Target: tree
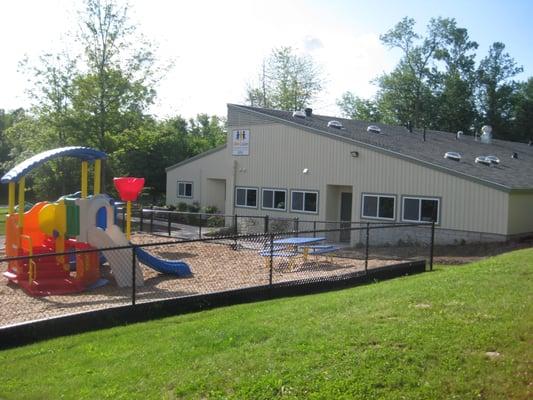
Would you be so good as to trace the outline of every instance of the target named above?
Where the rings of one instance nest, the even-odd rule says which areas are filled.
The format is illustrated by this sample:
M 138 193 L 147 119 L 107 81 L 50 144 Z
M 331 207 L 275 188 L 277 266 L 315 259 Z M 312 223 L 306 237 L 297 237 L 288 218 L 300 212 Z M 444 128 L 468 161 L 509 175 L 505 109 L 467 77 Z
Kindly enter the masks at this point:
M 128 22 L 128 6 L 121 6 L 113 0 L 87 0 L 84 12 L 80 14 L 81 30 L 79 36 L 84 49 L 87 71 L 76 79 L 73 100 L 76 116 L 84 132 L 97 147 L 106 152 L 112 152 L 114 149 L 109 138 L 140 126 L 143 119 L 143 114 L 153 101 L 155 94 L 155 84 L 160 78 L 158 74 L 161 70 L 156 64 L 151 44 L 135 33 L 135 27 Z
M 324 81 L 321 77 L 321 72 L 310 57 L 296 55 L 291 47 L 282 47 L 274 49 L 269 57 L 263 62 L 258 85 L 249 85 L 247 89 L 246 101 L 249 105 L 268 108 L 274 108 L 286 110 L 300 110 L 311 104 L 311 102 L 323 88 Z
M 442 38 L 439 20 L 432 19 L 428 26 L 428 34 L 420 43 L 416 43 L 422 38 L 414 32 L 415 19 L 405 17 L 392 29 L 379 37 L 383 44 L 390 48 L 399 48 L 403 54 L 399 64 L 392 73 L 381 76 L 377 81 L 380 88 L 378 99 L 389 111 L 396 115 L 397 123 L 405 124 L 411 121 L 417 127 L 430 125 L 432 111 L 434 103 L 433 94 L 431 89 L 432 73 L 430 63 L 437 49 L 441 46 Z
M 479 105 L 484 124 L 492 125 L 494 134 L 501 137 L 508 137 L 512 136 L 512 127 L 513 99 L 518 86 L 512 79 L 514 76 L 523 71 L 522 67 L 518 66 L 514 60 L 509 54 L 504 52 L 505 48 L 505 44 L 498 42 L 494 42 L 489 50 L 489 54 L 481 61 L 478 70 L 478 75 L 480 84 L 479 93 L 480 103 Z
M 519 140 L 527 142 L 533 139 L 533 77 L 530 77 L 527 82 L 520 84 L 514 99 L 514 113 L 515 119 L 513 123 L 513 138 Z
M 364 99 L 356 96 L 350 92 L 345 92 L 337 103 L 344 117 L 359 120 L 371 122 L 382 122 L 383 117 L 378 105 L 374 100 Z
M 443 71 L 435 69 L 435 84 L 436 106 L 434 118 L 436 128 L 447 131 L 469 130 L 473 122 L 477 117 L 474 96 L 476 88 L 475 54 L 478 44 L 470 40 L 467 29 L 458 27 L 455 19 L 439 19 L 435 21 L 438 26 L 442 39 L 440 47 L 435 51 L 434 60 L 443 62 L 445 66 Z

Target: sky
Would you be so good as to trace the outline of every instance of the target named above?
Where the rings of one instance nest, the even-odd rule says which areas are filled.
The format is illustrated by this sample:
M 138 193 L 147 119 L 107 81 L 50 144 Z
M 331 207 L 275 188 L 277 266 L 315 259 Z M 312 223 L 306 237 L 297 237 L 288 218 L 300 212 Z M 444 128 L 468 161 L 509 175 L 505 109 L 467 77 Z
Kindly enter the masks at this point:
M 423 1 L 419 0 L 386 1 L 338 0 L 269 0 L 265 1 L 243 0 L 130 0 L 130 18 L 140 32 L 158 45 L 158 58 L 165 62 L 172 61 L 173 65 L 157 88 L 158 98 L 150 111 L 159 118 L 179 115 L 189 118 L 201 113 L 226 115 L 226 103 L 244 104 L 246 85 L 256 80 L 263 60 L 277 47 L 290 46 L 300 55 L 310 56 L 321 69 L 326 82 L 324 90 L 311 106 L 317 114 L 340 115 L 336 101 L 346 90 L 366 99 L 375 94 L 376 86 L 371 83 L 374 78 L 393 69 L 400 57 L 399 51 L 387 49 L 380 43 L 379 36 L 391 28 L 405 16 L 415 18 L 418 32 L 423 34 L 430 17 L 455 17 L 459 26 L 467 28 L 471 39 L 479 42 L 478 59 L 483 58 L 494 41 L 504 42 L 507 52 L 525 69 L 516 79 L 524 80 L 533 75 L 533 54 L 531 47 L 533 36 L 533 0 L 484 1 L 472 0 Z M 41 54 L 58 52 L 67 47 L 77 48 L 72 34 L 78 27 L 77 11 L 82 7 L 82 0 L 0 0 L 0 32 L 2 51 L 0 59 L 0 107 L 9 110 L 30 105 L 27 76 L 20 72 L 19 62 L 26 57 L 35 64 Z

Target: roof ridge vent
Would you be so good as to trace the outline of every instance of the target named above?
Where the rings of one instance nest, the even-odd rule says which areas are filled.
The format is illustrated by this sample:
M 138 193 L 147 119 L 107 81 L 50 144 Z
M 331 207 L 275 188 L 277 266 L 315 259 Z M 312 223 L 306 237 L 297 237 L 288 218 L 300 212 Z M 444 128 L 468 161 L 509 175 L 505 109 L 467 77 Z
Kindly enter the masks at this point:
M 327 127 L 329 128 L 342 129 L 343 127 L 342 123 L 338 121 L 334 120 L 332 120 L 328 122 Z
M 380 134 L 381 134 L 381 128 L 375 125 L 369 125 L 367 128 L 367 132 L 371 133 Z
M 444 158 L 449 159 L 455 161 L 456 161 L 460 162 L 462 157 L 460 153 L 456 152 L 446 152 L 444 156 Z
M 306 118 L 306 114 L 305 112 L 300 110 L 295 110 L 297 111 L 293 111 L 292 116 L 294 118 L 301 118 L 305 119 Z

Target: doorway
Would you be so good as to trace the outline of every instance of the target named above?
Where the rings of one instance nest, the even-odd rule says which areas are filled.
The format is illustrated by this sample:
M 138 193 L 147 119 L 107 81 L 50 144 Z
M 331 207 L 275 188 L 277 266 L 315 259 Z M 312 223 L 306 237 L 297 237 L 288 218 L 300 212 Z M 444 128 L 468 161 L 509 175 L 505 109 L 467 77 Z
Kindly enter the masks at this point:
M 340 228 L 351 228 L 352 210 L 352 193 L 346 192 L 341 192 L 340 217 Z M 351 236 L 351 230 L 341 230 L 340 235 L 340 242 L 350 242 Z

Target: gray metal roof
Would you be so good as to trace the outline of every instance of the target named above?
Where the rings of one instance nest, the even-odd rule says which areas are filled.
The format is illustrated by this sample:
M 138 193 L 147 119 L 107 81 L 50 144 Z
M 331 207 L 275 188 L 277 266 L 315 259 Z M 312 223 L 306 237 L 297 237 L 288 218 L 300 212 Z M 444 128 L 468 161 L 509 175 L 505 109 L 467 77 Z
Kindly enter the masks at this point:
M 381 124 L 313 114 L 305 119 L 292 117 L 292 112 L 236 105 L 229 104 L 229 109 L 233 107 L 280 122 L 339 139 L 357 143 L 363 147 L 369 147 L 388 154 L 420 163 L 456 175 L 467 177 L 479 182 L 505 190 L 533 190 L 533 147 L 527 144 L 493 139 L 491 144 L 480 143 L 479 137 L 476 142 L 473 136 L 463 136 L 457 141 L 455 133 L 427 130 L 424 138 L 423 132 L 418 129 L 411 133 L 404 127 Z M 475 157 L 493 155 L 500 159 L 500 165 L 487 166 L 475 163 Z M 462 154 L 462 160 L 458 162 L 444 158 L 444 154 L 451 151 Z M 327 123 L 332 120 L 340 121 L 343 125 L 343 129 L 328 128 Z M 379 126 L 381 134 L 366 132 L 369 125 Z M 512 159 L 511 156 L 514 152 L 518 153 L 518 159 Z

